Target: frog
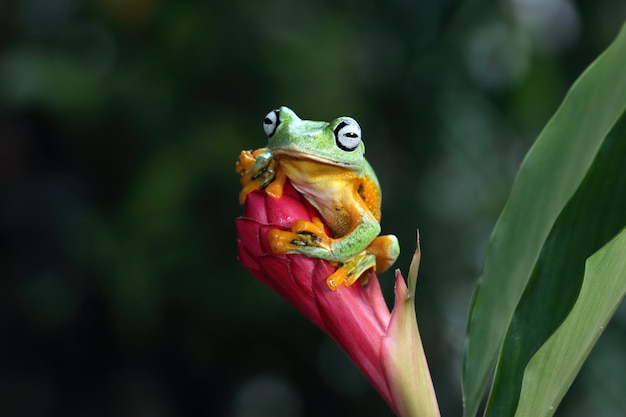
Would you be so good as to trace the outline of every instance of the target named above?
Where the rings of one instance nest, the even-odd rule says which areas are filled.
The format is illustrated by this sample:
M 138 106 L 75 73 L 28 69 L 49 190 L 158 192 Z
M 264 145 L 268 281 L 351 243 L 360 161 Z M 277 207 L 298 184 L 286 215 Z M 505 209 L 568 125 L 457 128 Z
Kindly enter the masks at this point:
M 399 242 L 395 235 L 381 235 L 381 188 L 373 168 L 365 158 L 365 147 L 360 126 L 352 117 L 339 117 L 329 122 L 300 119 L 289 107 L 283 106 L 269 112 L 264 119 L 263 126 L 268 142 L 264 148 L 242 151 L 236 165 L 236 170 L 241 176 L 240 204 L 244 204 L 248 193 L 257 190 L 264 190 L 272 198 L 280 198 L 286 180 L 317 210 L 320 216 L 309 220 L 297 219 L 292 223 L 291 230 L 271 229 L 267 236 L 273 254 L 300 254 L 334 263 L 338 267 L 326 280 L 327 286 L 334 291 L 342 285 L 350 287 L 369 269 L 379 272 L 386 270 L 394 263 L 399 255 Z

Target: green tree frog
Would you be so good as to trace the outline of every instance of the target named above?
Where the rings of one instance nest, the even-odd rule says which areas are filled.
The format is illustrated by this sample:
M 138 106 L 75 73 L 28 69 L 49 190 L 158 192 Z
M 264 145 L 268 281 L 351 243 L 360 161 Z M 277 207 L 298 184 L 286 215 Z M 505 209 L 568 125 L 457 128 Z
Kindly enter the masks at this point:
M 330 122 L 302 120 L 286 106 L 267 113 L 262 126 L 268 138 L 268 145 L 255 151 L 242 151 L 237 164 L 237 172 L 242 175 L 241 181 L 243 188 L 240 194 L 240 203 L 244 203 L 248 192 L 263 188 L 267 194 L 277 198 L 281 196 L 284 183 L 287 179 L 319 212 L 322 220 L 315 218 L 311 221 L 294 220 L 291 231 L 272 229 L 267 236 L 272 250 L 275 254 L 301 254 L 337 263 L 339 267 L 326 281 L 330 289 L 335 290 L 342 284 L 348 286 L 357 281 L 361 274 L 371 267 L 380 272 L 391 266 L 399 256 L 399 243 L 394 235 L 378 236 L 381 230 L 380 223 L 381 190 L 376 175 L 364 156 L 365 149 L 361 137 L 361 130 L 354 118 L 340 117 Z M 330 236 L 326 233 L 324 225 L 331 231 Z

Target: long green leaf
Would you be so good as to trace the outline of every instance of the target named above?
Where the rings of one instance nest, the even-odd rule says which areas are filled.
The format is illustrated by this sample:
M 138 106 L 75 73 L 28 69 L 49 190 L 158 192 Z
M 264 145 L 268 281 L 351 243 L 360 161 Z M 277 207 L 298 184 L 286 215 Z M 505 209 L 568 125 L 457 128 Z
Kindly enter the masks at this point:
M 552 415 L 612 315 L 626 294 L 626 228 L 621 233 L 587 261 L 584 279 L 579 298 L 565 321 L 529 362 L 524 374 L 516 417 L 547 417 Z
M 492 417 L 513 416 L 518 403 L 524 370 L 533 356 L 565 319 L 577 300 L 583 282 L 585 260 L 603 246 L 626 226 L 626 111 L 605 140 L 582 184 L 559 216 L 544 245 L 527 286 L 515 311 L 504 340 L 488 405 L 486 415 Z
M 520 169 L 508 201 L 493 232 L 486 256 L 483 273 L 473 298 L 468 324 L 462 374 L 465 416 L 470 417 L 476 414 L 486 386 L 495 364 L 506 331 L 546 239 L 559 214 L 581 183 L 604 139 L 626 107 L 626 26 L 614 42 L 585 72 L 574 85 L 558 110 L 529 152 Z

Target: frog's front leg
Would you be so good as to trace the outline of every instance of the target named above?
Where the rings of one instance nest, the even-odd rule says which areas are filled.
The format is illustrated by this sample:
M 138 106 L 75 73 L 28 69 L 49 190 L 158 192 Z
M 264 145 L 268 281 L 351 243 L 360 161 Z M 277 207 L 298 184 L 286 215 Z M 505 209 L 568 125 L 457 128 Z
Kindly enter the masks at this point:
M 242 176 L 240 180 L 242 187 L 239 196 L 240 204 L 244 204 L 247 196 L 250 192 L 261 189 L 265 189 L 266 193 L 275 198 L 281 198 L 286 178 L 285 173 L 278 169 L 278 165 L 271 153 L 267 148 L 260 148 L 252 152 L 247 150 L 240 152 L 239 160 L 236 163 L 236 172 Z
M 327 234 L 323 223 L 319 218 L 315 217 L 311 221 L 301 220 L 295 220 L 290 231 L 275 229 L 270 230 L 268 234 L 268 239 L 273 253 L 277 254 L 300 253 L 312 257 L 330 260 L 332 252 L 332 243 L 334 239 Z
M 275 229 L 270 230 L 268 237 L 272 251 L 277 254 L 298 253 L 317 258 L 343 263 L 363 251 L 374 239 L 380 231 L 380 225 L 374 220 L 363 221 L 349 233 L 342 237 L 334 238 L 328 235 L 325 230 L 324 225 L 319 218 L 313 218 L 312 221 L 298 220 L 293 222 L 291 231 L 286 231 Z
M 391 253 L 394 261 L 397 256 L 398 249 L 394 257 L 394 249 L 387 250 L 380 243 L 387 241 L 386 237 L 375 238 L 381 230 L 378 222 L 368 216 L 364 216 L 364 220 L 348 234 L 339 238 L 328 237 L 321 219 L 315 218 L 310 221 L 298 220 L 293 223 L 291 231 L 286 231 L 275 229 L 270 230 L 268 237 L 272 251 L 277 254 L 296 253 L 340 263 L 340 268 L 327 279 L 328 286 L 333 290 L 343 283 L 347 286 L 352 285 L 369 268 L 378 268 L 379 264 L 378 259 L 383 252 Z M 397 241 L 394 236 L 389 245 L 398 248 Z M 387 261 L 381 261 L 380 266 L 386 268 L 391 264 Z M 374 250 L 370 252 L 367 250 L 371 245 Z

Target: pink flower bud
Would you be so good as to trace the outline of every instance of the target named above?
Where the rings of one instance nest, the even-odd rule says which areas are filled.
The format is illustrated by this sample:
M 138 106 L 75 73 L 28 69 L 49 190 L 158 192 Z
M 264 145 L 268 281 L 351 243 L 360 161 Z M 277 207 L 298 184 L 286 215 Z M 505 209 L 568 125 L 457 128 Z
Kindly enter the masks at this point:
M 299 219 L 309 220 L 320 215 L 287 181 L 281 198 L 270 197 L 263 191 L 254 191 L 248 195 L 245 204 L 245 216 L 237 219 L 239 259 L 252 274 L 286 300 L 326 333 L 340 347 L 345 351 L 396 413 L 401 416 L 434 416 L 438 414 L 434 393 L 426 365 L 415 318 L 413 295 L 406 285 L 400 273 L 396 272 L 396 308 L 392 314 L 385 303 L 377 277 L 372 270 L 367 271 L 356 284 L 348 287 L 342 286 L 332 292 L 325 281 L 337 268 L 330 262 L 298 254 L 278 255 L 272 253 L 267 237 L 268 232 L 273 229 L 290 230 L 292 223 Z M 423 390 L 427 395 L 421 395 L 414 390 Z M 409 285 L 413 292 L 415 285 Z M 415 266 L 415 279 L 418 274 Z

